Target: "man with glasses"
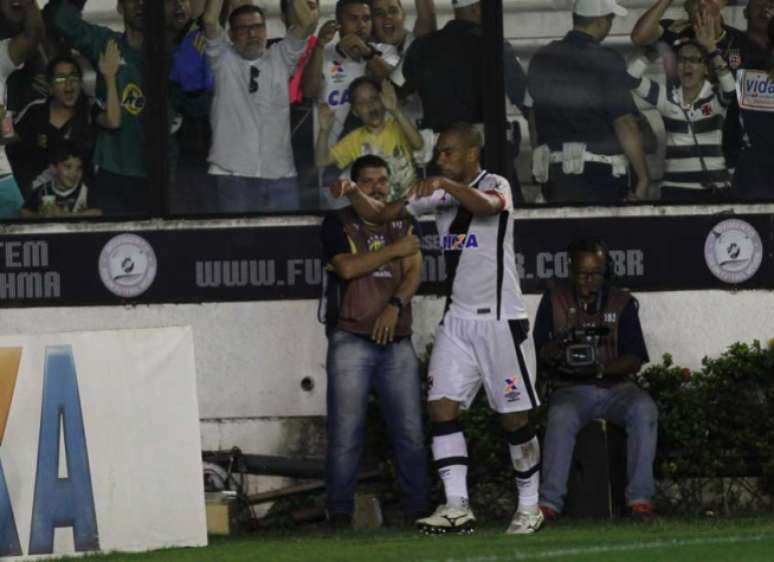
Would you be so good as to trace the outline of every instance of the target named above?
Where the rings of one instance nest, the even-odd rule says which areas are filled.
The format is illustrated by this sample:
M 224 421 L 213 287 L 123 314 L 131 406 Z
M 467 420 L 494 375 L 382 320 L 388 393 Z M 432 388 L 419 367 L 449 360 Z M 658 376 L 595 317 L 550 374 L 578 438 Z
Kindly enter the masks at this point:
M 213 137 L 209 158 L 209 173 L 214 177 L 218 200 L 218 211 L 226 212 L 297 210 L 299 206 L 299 193 L 290 139 L 290 115 L 288 83 L 306 46 L 306 39 L 316 28 L 319 17 L 318 12 L 310 10 L 307 0 L 292 0 L 293 23 L 284 39 L 266 48 L 266 20 L 262 9 L 253 5 L 240 6 L 229 15 L 228 39 L 218 20 L 224 0 L 208 0 L 203 17 L 207 56 L 215 77 L 215 91 L 211 114 Z
M 608 280 L 612 273 L 608 250 L 600 241 L 582 240 L 572 243 L 568 249 L 570 277 L 567 282 L 558 282 L 544 294 L 537 313 L 534 334 L 539 363 L 553 390 L 549 398 L 548 420 L 543 445 L 542 478 L 540 505 L 547 520 L 555 519 L 563 510 L 571 461 L 578 432 L 593 419 L 602 418 L 625 428 L 627 435 L 627 475 L 626 500 L 632 516 L 642 518 L 653 515 L 652 498 L 655 492 L 653 469 L 657 438 L 657 411 L 653 399 L 630 380 L 649 359 L 638 315 L 638 301 L 626 291 L 610 286 Z

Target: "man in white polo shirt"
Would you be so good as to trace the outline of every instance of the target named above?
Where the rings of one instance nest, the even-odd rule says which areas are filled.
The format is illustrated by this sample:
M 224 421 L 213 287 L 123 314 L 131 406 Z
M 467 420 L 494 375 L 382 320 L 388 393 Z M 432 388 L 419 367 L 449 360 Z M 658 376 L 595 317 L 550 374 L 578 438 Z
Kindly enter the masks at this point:
M 210 166 L 209 173 L 214 177 L 220 212 L 295 210 L 299 208 L 299 196 L 290 138 L 290 111 L 288 99 L 289 81 L 306 46 L 306 39 L 316 28 L 319 16 L 317 11 L 311 11 L 306 0 L 293 0 L 292 7 L 295 24 L 289 28 L 285 38 L 266 50 L 266 20 L 262 9 L 253 5 L 240 6 L 229 15 L 228 39 L 218 20 L 223 0 L 208 0 L 203 18 L 206 41 L 206 53 L 215 77 L 215 92 L 211 114 L 213 137 L 209 158 Z

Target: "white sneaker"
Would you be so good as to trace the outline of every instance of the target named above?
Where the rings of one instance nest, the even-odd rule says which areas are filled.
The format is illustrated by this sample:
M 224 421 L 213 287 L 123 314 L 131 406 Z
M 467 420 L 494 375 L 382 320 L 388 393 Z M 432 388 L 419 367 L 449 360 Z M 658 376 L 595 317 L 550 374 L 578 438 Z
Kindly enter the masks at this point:
M 544 518 L 542 511 L 539 508 L 534 511 L 516 511 L 508 528 L 505 534 L 530 534 L 535 532 L 541 528 Z
M 462 508 L 454 507 L 446 504 L 442 504 L 437 508 L 433 514 L 427 517 L 417 520 L 416 524 L 419 529 L 429 534 L 462 533 L 472 533 L 476 519 L 472 511 L 469 507 Z

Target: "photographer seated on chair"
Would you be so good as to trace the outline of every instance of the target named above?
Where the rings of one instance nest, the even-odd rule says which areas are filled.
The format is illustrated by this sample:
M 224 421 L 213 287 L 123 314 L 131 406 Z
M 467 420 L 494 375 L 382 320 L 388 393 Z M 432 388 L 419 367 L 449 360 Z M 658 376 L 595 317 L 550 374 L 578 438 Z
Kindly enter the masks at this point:
M 548 419 L 543 447 L 542 478 L 540 505 L 547 519 L 554 518 L 563 511 L 572 456 L 578 432 L 593 419 L 603 418 L 626 429 L 627 436 L 627 473 L 626 500 L 634 517 L 646 517 L 653 514 L 652 498 L 655 491 L 653 467 L 657 438 L 657 409 L 651 397 L 630 380 L 649 359 L 638 315 L 638 301 L 625 290 L 612 287 L 609 282 L 611 266 L 606 246 L 601 241 L 583 240 L 572 243 L 568 249 L 570 274 L 568 282 L 558 282 L 544 294 L 537 313 L 534 335 L 541 373 L 548 378 L 550 389 Z

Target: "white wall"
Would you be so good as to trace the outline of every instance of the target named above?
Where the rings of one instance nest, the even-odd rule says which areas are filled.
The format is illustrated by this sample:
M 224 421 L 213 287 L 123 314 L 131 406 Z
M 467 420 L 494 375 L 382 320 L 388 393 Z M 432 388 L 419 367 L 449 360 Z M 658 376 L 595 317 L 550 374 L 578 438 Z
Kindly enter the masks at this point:
M 317 320 L 317 300 L 305 301 L 220 303 L 109 307 L 9 308 L 0 313 L 0 333 L 8 334 L 192 325 L 193 329 L 204 449 L 228 448 L 237 445 L 251 452 L 313 454 L 317 445 L 314 434 L 305 435 L 304 426 L 325 413 L 325 340 L 322 327 Z M 735 341 L 767 340 L 774 337 L 774 291 L 712 291 L 639 293 L 642 324 L 652 360 L 658 361 L 663 353 L 671 353 L 679 365 L 697 368 L 704 356 L 718 354 Z M 312 217 L 277 218 L 230 221 L 151 222 L 119 225 L 104 223 L 77 225 L 7 225 L 6 234 L 92 230 L 110 230 L 198 228 L 218 228 L 241 225 L 309 224 L 320 220 Z M 532 209 L 520 211 L 521 217 L 562 219 L 575 217 L 689 214 L 715 212 L 719 209 L 693 208 L 641 208 L 623 207 L 619 209 Z M 415 345 L 420 352 L 426 348 L 442 312 L 443 301 L 435 297 L 415 298 Z M 774 205 L 737 207 L 737 213 L 774 213 Z M 526 301 L 533 317 L 540 297 L 531 294 Z M 303 391 L 300 382 L 309 376 L 315 385 L 311 391 Z

